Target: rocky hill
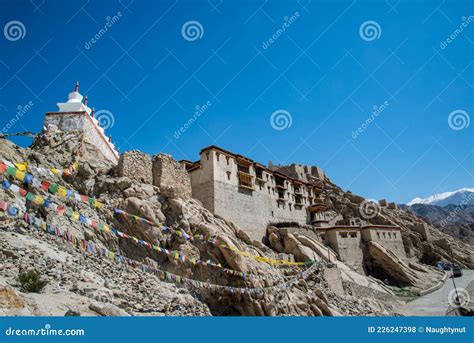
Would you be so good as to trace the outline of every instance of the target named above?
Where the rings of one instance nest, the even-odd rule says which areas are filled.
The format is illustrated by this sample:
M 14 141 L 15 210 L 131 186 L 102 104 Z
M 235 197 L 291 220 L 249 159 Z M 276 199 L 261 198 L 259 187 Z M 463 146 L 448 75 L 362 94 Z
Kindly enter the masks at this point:
M 379 244 L 370 244 L 365 273 L 358 273 L 336 259 L 336 254 L 319 242 L 310 227 L 269 227 L 264 242 L 252 241 L 245 232 L 232 223 L 213 215 L 196 200 L 181 196 L 179 192 L 119 176 L 118 168 L 105 161 L 94 147 L 82 141 L 80 133 L 66 133 L 50 130 L 36 137 L 31 147 L 23 149 L 4 139 L 0 139 L 1 182 L 0 202 L 0 315 L 312 315 L 394 315 L 401 300 L 398 296 L 401 286 L 413 292 L 433 286 L 443 275 L 431 266 L 440 259 L 448 259 L 452 250 L 457 263 L 473 269 L 472 248 L 430 226 L 432 241 L 427 241 L 412 227 L 421 220 L 407 210 L 382 208 L 372 222 L 376 224 L 397 224 L 403 229 L 403 239 L 409 260 L 401 261 Z M 343 191 L 328 181 L 323 190 L 324 198 L 329 208 L 345 217 L 360 216 L 358 209 L 364 198 Z M 30 271 L 46 283 L 42 289 L 31 291 L 38 283 L 32 276 L 26 284 L 22 280 Z M 313 261 L 298 264 L 292 261 Z
M 457 205 L 451 204 L 443 207 L 434 205 L 420 204 L 405 207 L 417 216 L 424 218 L 443 232 L 471 245 L 474 245 L 474 205 Z

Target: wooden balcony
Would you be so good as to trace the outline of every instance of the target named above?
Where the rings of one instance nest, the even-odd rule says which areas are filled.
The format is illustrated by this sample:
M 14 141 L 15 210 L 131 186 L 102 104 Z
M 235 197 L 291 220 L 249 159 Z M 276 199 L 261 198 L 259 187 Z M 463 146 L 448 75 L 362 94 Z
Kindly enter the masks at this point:
M 316 202 L 308 207 L 308 210 L 311 212 L 321 212 L 325 210 L 326 209 L 326 205 L 324 203 L 320 202 Z
M 253 176 L 247 173 L 240 171 L 238 171 L 239 187 L 242 187 L 247 189 L 254 190 L 253 180 Z

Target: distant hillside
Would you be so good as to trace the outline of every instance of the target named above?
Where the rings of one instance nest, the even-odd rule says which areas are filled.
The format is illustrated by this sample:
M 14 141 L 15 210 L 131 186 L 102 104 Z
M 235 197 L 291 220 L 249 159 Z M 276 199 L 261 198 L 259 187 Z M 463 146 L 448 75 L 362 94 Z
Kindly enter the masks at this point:
M 444 207 L 426 204 L 416 204 L 406 207 L 413 213 L 424 218 L 444 232 L 453 236 L 471 245 L 474 245 L 474 205 L 463 205 L 459 206 L 451 204 Z

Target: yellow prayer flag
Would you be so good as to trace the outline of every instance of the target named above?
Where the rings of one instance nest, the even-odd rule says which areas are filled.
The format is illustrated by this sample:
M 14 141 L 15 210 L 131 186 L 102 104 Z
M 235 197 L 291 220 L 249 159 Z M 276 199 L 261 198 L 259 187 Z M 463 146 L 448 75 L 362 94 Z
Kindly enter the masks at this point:
M 104 224 L 103 229 L 103 231 L 108 233 L 109 231 L 110 230 L 108 225 L 106 224 Z
M 18 170 L 19 169 L 21 171 L 26 171 L 27 167 L 27 162 L 22 162 L 24 163 L 14 163 L 14 164 Z
M 79 213 L 75 212 L 73 212 L 72 216 L 74 220 L 78 220 L 79 218 Z
M 100 202 L 96 200 L 94 202 L 95 207 L 100 208 L 104 205 Z
M 25 173 L 17 169 L 15 173 L 15 176 L 18 180 L 23 181 L 24 177 L 25 177 Z
M 58 195 L 62 197 L 65 197 L 67 194 L 67 189 L 65 187 L 61 186 L 59 186 L 58 191 Z
M 53 174 L 58 174 L 60 171 L 59 170 L 55 168 L 52 168 L 50 169 Z
M 36 195 L 33 201 L 34 201 L 34 203 L 38 205 L 42 205 L 44 203 L 44 199 L 41 196 L 37 195 Z

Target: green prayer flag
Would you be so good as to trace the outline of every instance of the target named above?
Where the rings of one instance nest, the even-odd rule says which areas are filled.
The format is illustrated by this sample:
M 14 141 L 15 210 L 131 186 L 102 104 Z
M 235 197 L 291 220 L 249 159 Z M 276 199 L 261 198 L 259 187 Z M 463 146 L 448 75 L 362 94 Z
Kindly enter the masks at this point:
M 35 194 L 28 192 L 26 196 L 26 200 L 30 201 L 34 201 L 35 197 Z
M 16 174 L 16 168 L 9 166 L 7 166 L 7 174 L 13 176 L 17 175 Z
M 53 194 L 57 193 L 59 186 L 58 184 L 54 183 L 52 184 L 51 184 L 49 188 L 49 192 Z

